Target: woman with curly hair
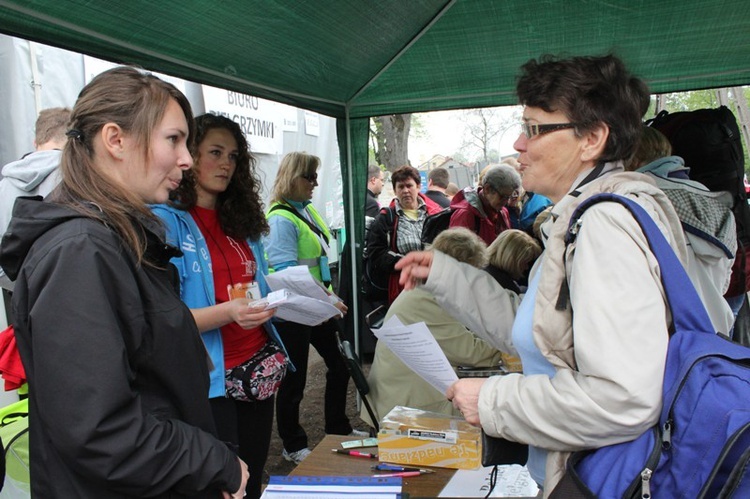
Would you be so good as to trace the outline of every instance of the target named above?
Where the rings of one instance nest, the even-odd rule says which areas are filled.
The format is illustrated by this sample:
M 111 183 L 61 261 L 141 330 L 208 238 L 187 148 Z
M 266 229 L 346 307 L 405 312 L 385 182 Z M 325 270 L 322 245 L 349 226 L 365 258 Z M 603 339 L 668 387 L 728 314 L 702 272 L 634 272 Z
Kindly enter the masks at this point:
M 274 406 L 274 393 L 268 394 L 261 400 L 238 400 L 224 380 L 229 370 L 241 364 L 265 347 L 269 341 L 274 341 L 284 349 L 283 344 L 271 322 L 272 312 L 251 305 L 252 301 L 266 295 L 269 289 L 263 276 L 269 272 L 261 237 L 269 230 L 260 198 L 260 182 L 254 169 L 255 161 L 239 126 L 231 120 L 222 116 L 205 114 L 196 118 L 196 139 L 192 148 L 194 167 L 188 172 L 177 190 L 172 193 L 170 205 L 154 206 L 154 211 L 164 222 L 167 228 L 167 240 L 182 250 L 183 256 L 172 260 L 179 272 L 182 299 L 190 307 L 213 364 L 209 399 L 220 438 L 237 446 L 239 455 L 248 465 L 250 476 L 246 490 L 248 497 L 260 498 L 263 471 L 270 443 Z

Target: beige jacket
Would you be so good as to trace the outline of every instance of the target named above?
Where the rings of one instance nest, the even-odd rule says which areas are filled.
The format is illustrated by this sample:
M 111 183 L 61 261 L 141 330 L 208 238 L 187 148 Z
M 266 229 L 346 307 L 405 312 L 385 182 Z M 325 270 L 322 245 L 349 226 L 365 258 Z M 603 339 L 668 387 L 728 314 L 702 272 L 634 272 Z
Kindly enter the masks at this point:
M 481 367 L 496 366 L 502 358 L 500 352 L 475 336 L 440 307 L 431 294 L 421 288 L 402 292 L 390 307 L 386 319 L 396 315 L 403 324 L 408 325 L 424 321 L 453 368 L 461 365 Z M 370 392 L 368 396 L 377 418 L 381 420 L 392 409 L 398 405 L 455 416 L 461 415 L 446 398 L 443 394 L 418 375 L 398 358 L 383 342 L 379 341 L 376 346 L 372 365 L 368 377 Z M 364 421 L 374 426 L 364 405 L 360 415 Z
M 591 207 L 582 218 L 582 226 L 574 244 L 564 253 L 564 237 L 572 211 L 581 201 L 599 192 L 616 192 L 637 201 L 652 216 L 684 264 L 687 260 L 685 241 L 678 217 L 667 197 L 648 178 L 638 173 L 608 173 L 583 187 L 579 197 L 568 195 L 557 204 L 542 231 L 547 235 L 545 251 L 532 272 L 543 269 L 535 304 L 533 334 L 537 347 L 556 370 L 555 377 L 512 375 L 490 378 L 482 387 L 479 399 L 480 421 L 485 432 L 549 450 L 544 491 L 549 494 L 559 480 L 570 452 L 632 440 L 655 423 L 659 414 L 670 319 L 659 275 L 659 267 L 637 222 L 622 205 L 607 202 Z M 437 252 L 425 286 L 448 311 L 497 348 L 513 350 L 510 335 L 518 299 L 472 268 Z M 571 304 L 564 310 L 555 309 L 561 285 L 567 275 Z

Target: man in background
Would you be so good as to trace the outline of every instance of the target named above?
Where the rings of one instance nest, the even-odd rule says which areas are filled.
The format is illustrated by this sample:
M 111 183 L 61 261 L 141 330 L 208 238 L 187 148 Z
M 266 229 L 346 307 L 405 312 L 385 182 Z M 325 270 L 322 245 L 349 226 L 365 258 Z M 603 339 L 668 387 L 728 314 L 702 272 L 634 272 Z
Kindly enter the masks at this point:
M 67 140 L 66 133 L 69 123 L 71 110 L 67 108 L 50 108 L 41 111 L 35 125 L 35 136 L 34 143 L 35 151 L 25 155 L 19 160 L 9 163 L 2 168 L 2 178 L 0 182 L 0 236 L 4 235 L 9 224 L 16 198 L 22 196 L 46 196 L 59 182 L 59 173 L 58 168 L 60 163 L 61 151 Z M 13 284 L 0 267 L 0 285 L 6 290 L 12 290 Z
M 447 169 L 442 167 L 436 167 L 429 172 L 428 177 L 427 190 L 425 195 L 443 208 L 446 208 L 450 206 L 450 198 L 444 193 L 450 182 L 450 175 Z
M 452 182 L 450 182 L 447 187 L 445 191 L 445 195 L 450 199 L 452 199 L 455 194 L 457 194 L 460 189 L 458 185 Z
M 368 169 L 367 194 L 366 198 L 365 213 L 366 217 L 370 217 L 374 219 L 378 214 L 380 209 L 380 205 L 378 201 L 378 197 L 383 190 L 385 177 L 383 170 L 377 165 L 370 165 Z

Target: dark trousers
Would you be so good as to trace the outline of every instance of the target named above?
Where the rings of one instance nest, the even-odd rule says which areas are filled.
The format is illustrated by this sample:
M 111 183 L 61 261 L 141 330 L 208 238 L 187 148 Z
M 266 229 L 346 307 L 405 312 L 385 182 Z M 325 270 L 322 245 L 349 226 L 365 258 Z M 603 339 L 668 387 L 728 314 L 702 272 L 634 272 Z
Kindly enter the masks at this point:
M 331 320 L 321 325 L 312 327 L 290 322 L 279 322 L 275 324 L 292 361 L 296 368 L 296 373 L 288 370 L 276 397 L 276 418 L 279 435 L 287 452 L 293 452 L 308 446 L 307 435 L 299 422 L 300 404 L 303 399 L 307 376 L 309 345 L 313 346 L 323 359 L 327 367 L 325 395 L 324 402 L 325 432 L 329 434 L 346 435 L 353 431 L 346 413 L 347 392 L 350 375 L 339 350 L 335 334 L 337 325 L 336 321 Z
M 243 402 L 228 398 L 211 398 L 210 403 L 218 434 L 220 440 L 229 442 L 238 448 L 238 456 L 248 465 L 249 475 L 246 489 L 247 499 L 260 499 L 264 474 L 264 468 L 269 450 L 273 424 L 274 404 L 274 397 L 265 400 L 256 402 Z

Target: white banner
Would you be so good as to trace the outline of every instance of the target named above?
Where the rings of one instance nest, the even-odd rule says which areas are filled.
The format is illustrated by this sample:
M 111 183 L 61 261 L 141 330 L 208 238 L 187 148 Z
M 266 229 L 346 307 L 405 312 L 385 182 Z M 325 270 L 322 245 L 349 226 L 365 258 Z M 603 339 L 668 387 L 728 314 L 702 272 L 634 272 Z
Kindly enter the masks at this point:
M 296 107 L 291 106 L 284 104 L 278 103 L 278 105 L 280 112 L 283 117 L 283 131 L 288 132 L 298 132 L 298 111 Z
M 280 112 L 279 105 L 274 102 L 235 92 L 203 85 L 203 95 L 206 112 L 226 116 L 239 124 L 249 143 L 251 151 L 255 153 L 276 154 L 281 154 L 283 149 L 283 119 L 284 113 Z
M 318 137 L 320 133 L 320 126 L 319 115 L 311 111 L 304 110 L 305 128 L 305 134 Z

